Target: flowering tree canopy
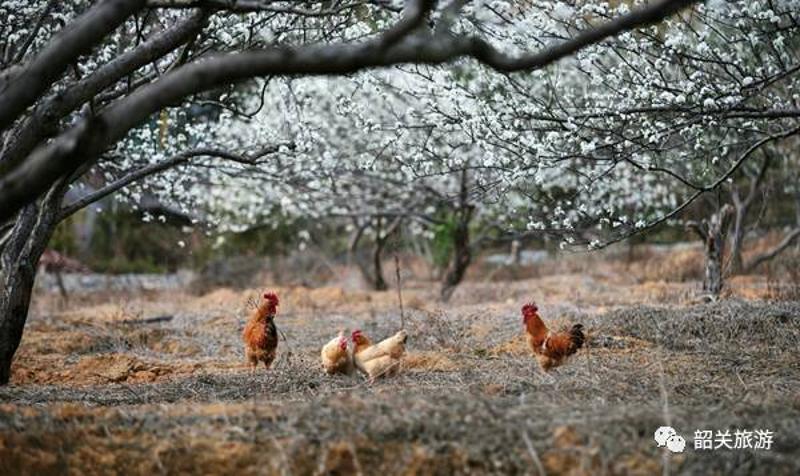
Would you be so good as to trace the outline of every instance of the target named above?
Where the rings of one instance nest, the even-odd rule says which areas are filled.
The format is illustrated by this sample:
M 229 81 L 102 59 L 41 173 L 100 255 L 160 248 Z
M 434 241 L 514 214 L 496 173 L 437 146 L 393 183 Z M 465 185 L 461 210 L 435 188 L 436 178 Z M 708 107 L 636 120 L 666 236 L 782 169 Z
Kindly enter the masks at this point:
M 573 57 L 536 71 L 508 75 L 464 59 L 448 66 L 416 65 L 360 72 L 344 78 L 273 78 L 230 92 L 240 106 L 224 110 L 211 130 L 205 124 L 185 135 L 218 147 L 259 149 L 283 143 L 280 154 L 255 166 L 244 164 L 213 168 L 203 175 L 209 188 L 186 187 L 176 199 L 208 210 L 217 225 L 234 229 L 269 219 L 278 204 L 285 214 L 306 217 L 404 215 L 429 223 L 436 203 L 457 201 L 466 171 L 470 203 L 480 204 L 484 216 L 498 217 L 510 234 L 551 232 L 563 237 L 565 246 L 576 242 L 596 248 L 674 218 L 701 195 L 732 183 L 759 150 L 778 147 L 798 132 L 797 109 L 798 28 L 794 17 L 796 2 L 741 2 L 711 2 L 657 24 L 584 48 Z M 461 36 L 480 35 L 511 56 L 537 45 L 575 36 L 606 17 L 625 17 L 627 4 L 612 8 L 605 2 L 527 2 L 524 7 L 505 2 L 488 2 L 466 8 L 447 28 Z M 362 23 L 338 33 L 352 37 L 367 34 Z M 174 195 L 177 177 L 166 177 L 162 189 Z
M 6 68 L 3 90 L 0 94 L 0 128 L 20 126 L 11 136 L 21 135 L 30 125 L 20 116 L 50 88 L 58 88 L 59 79 L 69 84 L 65 72 L 87 50 L 94 49 L 87 65 L 103 65 L 88 77 L 101 84 L 80 83 L 54 93 L 50 99 L 59 103 L 62 110 L 74 111 L 89 100 L 98 101 L 98 93 L 145 67 L 154 68 L 135 90 L 124 88 L 125 92 L 97 105 L 47 145 L 32 139 L 12 149 L 4 160 L 6 171 L 0 179 L 0 218 L 6 218 L 58 179 L 97 159 L 106 149 L 126 136 L 128 131 L 162 108 L 191 95 L 258 76 L 346 74 L 373 67 L 407 63 L 443 63 L 468 55 L 496 69 L 510 72 L 538 69 L 600 40 L 638 26 L 652 23 L 694 2 L 662 0 L 559 43 L 545 47 L 536 53 L 508 54 L 478 36 L 456 34 L 446 26 L 457 16 L 461 1 L 437 11 L 444 27 L 432 30 L 425 25 L 437 2 L 419 0 L 406 3 L 401 20 L 394 21 L 396 6 L 377 2 L 365 12 L 354 4 L 325 10 L 324 2 L 321 10 L 296 9 L 288 2 L 167 1 L 163 2 L 108 0 L 93 7 L 44 45 L 38 55 L 17 67 Z M 198 41 L 198 29 L 206 24 L 209 16 L 218 12 L 247 11 L 259 14 L 243 31 L 218 32 L 223 45 L 231 38 L 240 38 L 247 51 L 209 55 L 208 51 L 220 51 L 212 45 L 203 49 Z M 163 10 L 190 10 L 188 17 L 169 11 L 159 18 L 158 25 L 175 24 L 161 34 L 108 62 L 115 48 L 114 36 L 127 41 L 133 33 L 140 39 L 139 21 L 129 19 L 139 13 L 146 15 Z M 288 22 L 288 40 L 306 40 L 303 27 L 297 35 L 293 22 L 321 16 L 329 21 L 320 27 L 323 41 L 297 46 L 300 42 L 275 44 L 268 34 Z M 334 21 L 344 12 L 346 21 L 364 23 L 357 40 L 340 40 L 338 31 L 343 28 Z M 31 34 L 36 38 L 40 29 L 34 28 Z M 160 58 L 169 62 L 159 66 Z

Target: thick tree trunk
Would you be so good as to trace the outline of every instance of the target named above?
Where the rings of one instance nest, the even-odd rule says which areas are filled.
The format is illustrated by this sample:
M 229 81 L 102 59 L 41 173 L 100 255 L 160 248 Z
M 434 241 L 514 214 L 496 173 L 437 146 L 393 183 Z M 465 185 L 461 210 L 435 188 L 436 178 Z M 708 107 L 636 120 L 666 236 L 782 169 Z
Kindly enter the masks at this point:
M 0 278 L 3 288 L 0 298 L 0 385 L 6 385 L 10 381 L 12 361 L 21 341 L 27 317 L 39 260 L 46 247 L 58 222 L 58 214 L 65 187 L 58 182 L 41 201 L 38 208 L 34 205 L 28 205 L 19 213 L 11 236 L 0 253 Z
M 703 285 L 703 290 L 710 295 L 716 298 L 720 295 L 723 287 L 723 270 L 722 268 L 727 227 L 727 223 L 731 210 L 731 206 L 725 205 L 708 220 L 706 227 L 705 264 L 705 271 Z
M 21 340 L 28 312 L 35 276 L 35 263 L 28 262 L 20 265 L 18 269 L 13 271 L 9 281 L 6 285 L 0 300 L 0 385 L 5 385 L 9 383 L 11 375 L 11 363 Z
M 704 292 L 715 298 L 719 296 L 724 285 L 723 266 L 724 247 L 727 233 L 727 223 L 732 209 L 729 205 L 725 205 L 708 219 L 701 223 L 692 222 L 687 225 L 697 233 L 704 243 L 705 267 L 702 288 Z

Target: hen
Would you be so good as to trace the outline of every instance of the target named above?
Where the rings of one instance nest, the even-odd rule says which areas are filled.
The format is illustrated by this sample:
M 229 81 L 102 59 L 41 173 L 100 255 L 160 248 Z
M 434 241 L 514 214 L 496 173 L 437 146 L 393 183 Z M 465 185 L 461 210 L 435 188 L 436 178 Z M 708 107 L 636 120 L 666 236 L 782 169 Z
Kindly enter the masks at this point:
M 350 374 L 352 370 L 352 357 L 348 350 L 348 341 L 344 334 L 344 331 L 340 331 L 338 335 L 323 346 L 321 352 L 321 358 L 324 370 L 328 375 L 339 374 Z
M 522 306 L 523 323 L 525 327 L 527 341 L 542 369 L 546 371 L 563 364 L 567 357 L 577 352 L 583 345 L 585 338 L 582 324 L 574 324 L 569 331 L 555 333 L 548 329 L 538 313 L 538 309 L 535 303 L 529 303 Z
M 399 369 L 401 359 L 405 352 L 405 346 L 408 336 L 404 330 L 399 331 L 393 336 L 373 345 L 368 337 L 359 330 L 355 330 L 351 336 L 354 344 L 353 355 L 355 366 L 369 377 L 370 381 L 382 376 L 395 375 Z
M 278 296 L 273 292 L 266 292 L 263 296 L 263 300 L 251 314 L 245 326 L 242 336 L 245 346 L 246 359 L 254 371 L 259 362 L 263 362 L 266 368 L 269 369 L 276 356 L 278 341 L 278 335 L 274 320 L 279 302 Z

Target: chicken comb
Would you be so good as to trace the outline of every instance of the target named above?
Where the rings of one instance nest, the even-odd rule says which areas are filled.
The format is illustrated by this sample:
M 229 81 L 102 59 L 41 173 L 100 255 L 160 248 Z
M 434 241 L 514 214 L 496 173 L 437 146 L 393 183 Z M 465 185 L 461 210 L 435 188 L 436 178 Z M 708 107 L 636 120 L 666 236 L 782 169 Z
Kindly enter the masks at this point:
M 351 339 L 355 341 L 355 340 L 357 337 L 362 335 L 362 331 L 359 329 L 355 330 L 351 333 Z
M 268 301 L 270 301 L 273 305 L 277 307 L 279 304 L 279 299 L 276 293 L 271 291 L 270 292 L 266 292 L 263 294 L 263 298 Z
M 538 312 L 538 308 L 535 302 L 529 302 L 522 307 L 522 314 L 525 315 L 532 313 Z

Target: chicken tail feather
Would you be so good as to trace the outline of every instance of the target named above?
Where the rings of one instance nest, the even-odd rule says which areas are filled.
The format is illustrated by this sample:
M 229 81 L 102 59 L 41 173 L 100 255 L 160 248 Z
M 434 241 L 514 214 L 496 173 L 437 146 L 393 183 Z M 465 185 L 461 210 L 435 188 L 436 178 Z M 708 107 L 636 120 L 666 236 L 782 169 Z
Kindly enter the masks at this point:
M 582 324 L 574 324 L 570 331 L 570 337 L 573 344 L 573 352 L 574 352 L 581 348 L 585 341 L 585 336 Z

